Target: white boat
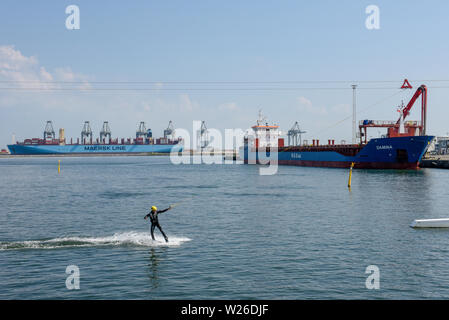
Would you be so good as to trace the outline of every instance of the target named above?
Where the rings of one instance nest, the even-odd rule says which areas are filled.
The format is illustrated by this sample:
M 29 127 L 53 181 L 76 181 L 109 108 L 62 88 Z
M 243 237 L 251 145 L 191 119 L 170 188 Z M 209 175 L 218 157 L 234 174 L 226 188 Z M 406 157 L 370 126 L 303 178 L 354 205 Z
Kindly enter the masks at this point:
M 442 218 L 438 219 L 420 219 L 414 220 L 410 226 L 410 227 L 415 228 L 449 228 L 449 218 Z

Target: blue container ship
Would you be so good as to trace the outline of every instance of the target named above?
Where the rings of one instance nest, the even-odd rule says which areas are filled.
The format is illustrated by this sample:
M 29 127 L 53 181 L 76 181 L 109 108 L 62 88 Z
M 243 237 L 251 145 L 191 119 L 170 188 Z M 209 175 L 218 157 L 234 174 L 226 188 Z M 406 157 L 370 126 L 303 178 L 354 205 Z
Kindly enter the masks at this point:
M 277 163 L 281 165 L 291 165 L 321 167 L 349 168 L 353 162 L 355 168 L 376 169 L 418 169 L 420 161 L 434 137 L 432 136 L 417 136 L 415 137 L 402 137 L 371 139 L 365 146 L 351 145 L 327 145 L 311 147 L 281 147 L 277 148 Z M 244 162 L 248 164 L 260 163 L 260 157 L 254 149 L 245 144 L 244 151 Z M 268 155 L 263 155 L 265 159 L 270 156 L 270 148 L 266 148 Z
M 256 125 L 252 127 L 253 133 L 245 138 L 243 149 L 243 158 L 245 164 L 261 164 L 269 162 L 284 165 L 348 168 L 353 164 L 355 168 L 376 169 L 418 169 L 420 161 L 427 150 L 434 137 L 426 134 L 427 92 L 426 86 L 422 84 L 417 90 L 407 106 L 402 106 L 399 111 L 401 115 L 397 121 L 384 121 L 364 120 L 359 123 L 359 143 L 351 144 L 335 144 L 334 140 L 328 140 L 328 144 L 320 144 L 319 140 L 313 140 L 312 145 L 306 142 L 302 145 L 284 146 L 284 139 L 280 138 L 280 133 L 277 125 L 268 125 L 260 114 Z M 416 100 L 421 97 L 422 102 L 421 121 L 405 121 Z M 366 131 L 370 128 L 384 128 L 388 130 L 385 136 L 368 140 Z
M 174 138 L 175 132 L 172 122 L 170 121 L 168 127 L 164 131 L 164 137 L 153 139 L 151 128 L 147 130 L 144 122 L 141 122 L 134 138 L 112 139 L 108 121 L 104 122 L 99 138 L 93 140 L 90 124 L 87 120 L 81 133 L 81 138 L 77 138 L 75 143 L 72 138 L 68 144 L 64 135 L 64 129 L 59 129 L 59 138 L 56 137 L 51 120 L 47 122 L 43 138 L 36 138 L 28 139 L 7 146 L 12 155 L 67 155 L 106 154 L 135 154 L 158 153 L 183 152 L 183 147 L 182 140 Z

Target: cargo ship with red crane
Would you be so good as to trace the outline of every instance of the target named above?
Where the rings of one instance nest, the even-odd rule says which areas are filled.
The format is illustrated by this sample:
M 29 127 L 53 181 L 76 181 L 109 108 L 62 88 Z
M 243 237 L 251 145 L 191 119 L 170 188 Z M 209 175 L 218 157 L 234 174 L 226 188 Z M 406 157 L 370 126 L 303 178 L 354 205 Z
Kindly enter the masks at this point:
M 151 129 L 146 129 L 145 122 L 140 122 L 135 138 L 117 138 L 113 139 L 111 136 L 111 130 L 107 121 L 104 122 L 98 138 L 94 140 L 89 121 L 85 122 L 81 133 L 81 137 L 74 141 L 70 138 L 70 142 L 66 141 L 64 130 L 63 128 L 59 129 L 59 137 L 57 138 L 53 129 L 52 121 L 47 121 L 43 136 L 43 138 L 34 138 L 15 143 L 7 146 L 12 155 L 56 155 L 117 154 L 117 155 L 128 154 L 164 153 L 177 152 L 182 152 L 183 148 L 182 138 L 175 138 L 175 131 L 171 120 L 168 126 L 164 131 L 164 137 L 158 138 L 153 138 Z
M 353 162 L 355 168 L 376 169 L 418 169 L 420 161 L 427 150 L 434 137 L 426 134 L 427 100 L 427 89 L 426 85 L 420 85 L 407 105 L 399 108 L 400 116 L 397 121 L 387 121 L 363 120 L 359 122 L 359 142 L 354 144 L 335 144 L 335 140 L 328 140 L 328 144 L 320 144 L 319 140 L 313 140 L 312 144 L 285 146 L 277 125 L 269 125 L 260 114 L 256 124 L 252 128 L 253 132 L 244 138 L 243 157 L 245 164 L 263 164 L 272 151 L 275 155 L 274 160 L 280 165 L 288 165 L 324 167 L 349 168 Z M 405 121 L 415 103 L 421 97 L 421 121 Z M 367 131 L 371 128 L 384 128 L 388 131 L 385 136 L 368 140 Z M 406 79 L 402 88 L 412 88 Z M 261 161 L 262 156 L 265 160 Z

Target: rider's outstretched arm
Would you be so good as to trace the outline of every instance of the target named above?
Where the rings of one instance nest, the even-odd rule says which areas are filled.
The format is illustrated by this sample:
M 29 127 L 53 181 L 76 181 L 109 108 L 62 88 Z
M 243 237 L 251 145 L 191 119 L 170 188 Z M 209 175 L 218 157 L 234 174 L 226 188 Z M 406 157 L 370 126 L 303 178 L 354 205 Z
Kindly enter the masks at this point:
M 158 210 L 157 212 L 158 214 L 161 213 L 165 212 L 171 209 L 171 206 L 167 208 L 162 210 Z

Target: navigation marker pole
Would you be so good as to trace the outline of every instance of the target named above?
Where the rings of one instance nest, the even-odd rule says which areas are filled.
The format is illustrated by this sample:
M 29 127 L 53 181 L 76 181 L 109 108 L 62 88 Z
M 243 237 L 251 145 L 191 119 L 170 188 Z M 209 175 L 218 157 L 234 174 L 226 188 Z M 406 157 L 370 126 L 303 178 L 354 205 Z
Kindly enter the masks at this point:
M 353 126 L 352 131 L 352 144 L 356 144 L 356 89 L 357 85 L 352 85 L 353 93 L 353 118 L 352 122 Z
M 352 171 L 354 166 L 354 162 L 352 162 L 350 168 L 349 174 L 348 185 L 349 190 L 351 189 L 352 177 Z

